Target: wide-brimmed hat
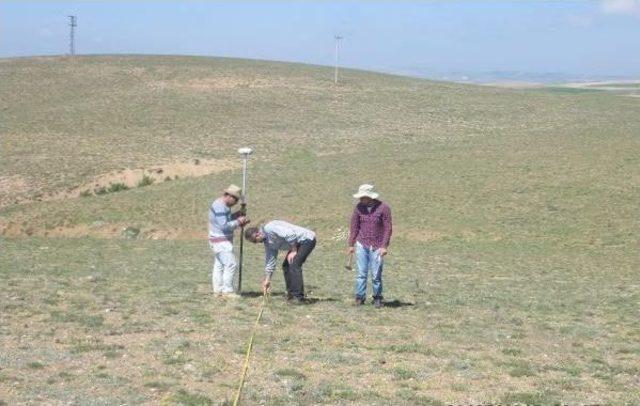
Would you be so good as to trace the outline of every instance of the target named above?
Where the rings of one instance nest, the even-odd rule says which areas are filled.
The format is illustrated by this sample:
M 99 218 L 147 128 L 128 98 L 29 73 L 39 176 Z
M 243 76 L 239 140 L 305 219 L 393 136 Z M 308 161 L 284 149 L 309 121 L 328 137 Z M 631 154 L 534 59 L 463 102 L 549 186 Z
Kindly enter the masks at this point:
M 240 199 L 241 194 L 243 190 L 239 187 L 233 184 L 230 184 L 224 191 L 224 193 L 232 196 L 236 198 L 236 199 Z
M 372 199 L 377 199 L 380 195 L 374 191 L 374 185 L 364 184 L 359 186 L 357 193 L 353 195 L 353 197 L 358 199 L 364 197 L 368 197 Z

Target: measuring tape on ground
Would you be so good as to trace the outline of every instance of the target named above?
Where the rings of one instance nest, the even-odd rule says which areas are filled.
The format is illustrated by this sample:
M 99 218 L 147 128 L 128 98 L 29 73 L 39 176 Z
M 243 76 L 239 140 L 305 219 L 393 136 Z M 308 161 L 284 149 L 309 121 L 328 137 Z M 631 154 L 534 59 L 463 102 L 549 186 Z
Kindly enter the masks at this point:
M 257 331 L 258 326 L 265 308 L 268 303 L 269 299 L 269 294 L 265 293 L 253 327 L 253 330 L 249 341 L 247 347 L 242 373 L 233 404 L 233 406 L 237 406 L 239 401 L 246 376 L 248 370 L 250 357 L 254 339 Z

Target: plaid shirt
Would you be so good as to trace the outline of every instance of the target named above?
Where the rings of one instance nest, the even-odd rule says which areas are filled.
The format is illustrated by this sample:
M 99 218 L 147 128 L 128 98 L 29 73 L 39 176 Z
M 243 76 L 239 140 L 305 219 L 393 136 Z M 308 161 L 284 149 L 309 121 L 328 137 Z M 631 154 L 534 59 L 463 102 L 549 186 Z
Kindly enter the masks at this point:
M 370 212 L 368 206 L 360 203 L 357 204 L 352 215 L 350 226 L 350 233 L 348 242 L 349 246 L 354 246 L 356 241 L 367 247 L 373 247 L 377 249 L 382 247 L 387 248 L 390 242 L 392 231 L 392 222 L 391 211 L 388 205 L 375 199 Z

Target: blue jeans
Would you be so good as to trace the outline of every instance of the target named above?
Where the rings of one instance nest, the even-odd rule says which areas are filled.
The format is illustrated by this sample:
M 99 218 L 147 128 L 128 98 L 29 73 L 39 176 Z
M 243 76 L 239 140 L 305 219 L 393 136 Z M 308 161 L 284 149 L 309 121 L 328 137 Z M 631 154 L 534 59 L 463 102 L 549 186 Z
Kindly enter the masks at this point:
M 368 274 L 371 273 L 373 293 L 373 298 L 382 298 L 382 293 L 383 287 L 382 282 L 383 260 L 379 250 L 372 247 L 364 247 L 357 241 L 355 248 L 357 267 L 358 268 L 355 287 L 355 294 L 357 298 L 364 299 L 366 296 Z

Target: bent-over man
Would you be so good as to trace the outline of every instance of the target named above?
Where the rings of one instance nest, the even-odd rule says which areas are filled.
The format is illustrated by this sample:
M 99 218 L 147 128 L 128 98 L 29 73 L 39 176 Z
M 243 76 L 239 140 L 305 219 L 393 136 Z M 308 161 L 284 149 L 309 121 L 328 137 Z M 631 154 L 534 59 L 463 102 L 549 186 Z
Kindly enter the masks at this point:
M 293 304 L 305 304 L 302 266 L 316 245 L 316 236 L 313 231 L 281 220 L 273 220 L 259 227 L 251 227 L 245 230 L 245 238 L 254 243 L 264 242 L 265 254 L 265 278 L 263 282 L 264 293 L 270 291 L 271 285 L 271 278 L 276 266 L 278 251 L 288 251 L 282 265 L 287 293 L 287 299 L 291 300 Z

